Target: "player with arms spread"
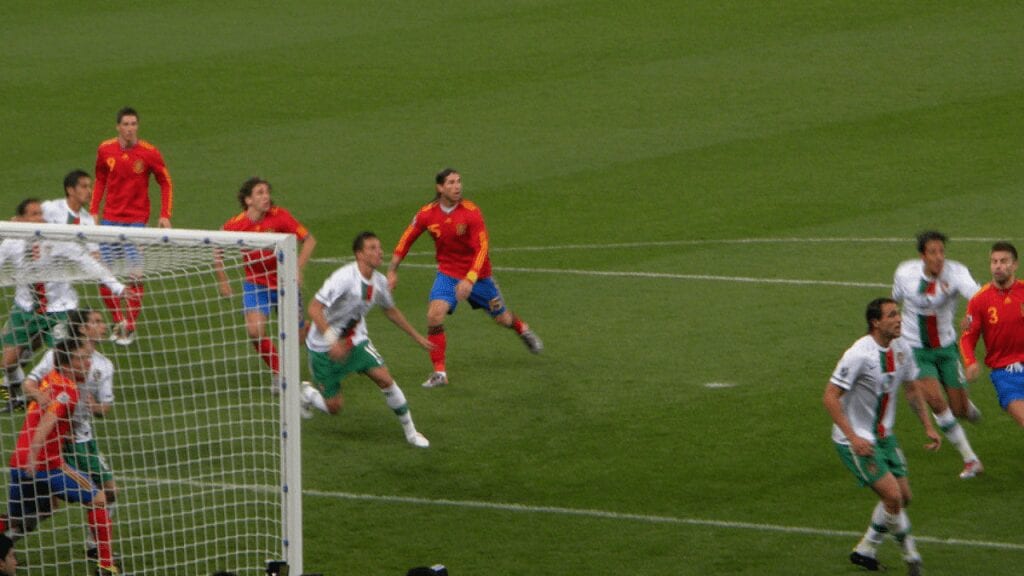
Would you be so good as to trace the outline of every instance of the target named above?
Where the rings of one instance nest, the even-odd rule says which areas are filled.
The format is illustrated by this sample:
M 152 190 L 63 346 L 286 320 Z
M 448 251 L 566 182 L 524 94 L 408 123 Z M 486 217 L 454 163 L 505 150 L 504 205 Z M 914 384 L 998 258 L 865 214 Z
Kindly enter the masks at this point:
M 267 325 L 272 307 L 277 307 L 278 301 L 277 257 L 272 250 L 249 250 L 244 253 L 245 267 L 245 280 L 243 284 L 243 308 L 245 316 L 247 333 L 252 345 L 272 372 L 272 392 L 279 393 L 279 356 L 275 344 L 267 335 Z M 316 246 L 316 239 L 285 209 L 274 205 L 271 195 L 272 188 L 268 181 L 258 177 L 251 177 L 243 183 L 236 197 L 243 211 L 230 219 L 222 226 L 222 230 L 238 232 L 286 233 L 295 235 L 302 246 L 297 259 L 298 281 L 301 289 L 303 271 Z M 223 265 L 222 252 L 217 251 L 214 263 L 221 295 L 229 298 L 233 292 Z
M 941 430 L 961 454 L 964 464 L 959 475 L 961 479 L 973 478 L 984 470 L 957 418 L 966 418 L 973 423 L 980 419 L 981 413 L 970 400 L 968 394 L 968 385 L 960 359 L 953 319 L 959 299 L 969 299 L 980 289 L 965 265 L 945 258 L 946 235 L 935 231 L 926 231 L 917 236 L 917 247 L 920 258 L 901 263 L 895 272 L 892 293 L 893 299 L 902 304 L 903 339 L 911 346 L 920 371 L 918 387 L 929 405 Z M 950 402 L 942 395 L 943 388 Z
M 472 308 L 483 308 L 498 324 L 515 330 L 531 352 L 537 354 L 543 350 L 542 340 L 520 318 L 507 309 L 501 293 L 491 274 L 488 234 L 481 211 L 476 204 L 462 198 L 463 187 L 460 173 L 450 167 L 436 174 L 436 199 L 420 209 L 402 235 L 394 251 L 387 273 L 390 288 L 394 290 L 398 282 L 397 270 L 413 244 L 423 232 L 429 231 L 435 243 L 438 272 L 430 294 L 427 315 L 428 337 L 435 348 L 429 353 L 435 370 L 422 386 L 430 388 L 447 385 L 445 316 L 454 312 L 458 302 L 467 300 Z
M 95 169 L 95 182 L 89 212 L 104 225 L 132 227 L 145 227 L 150 220 L 149 177 L 153 176 L 161 189 L 161 209 L 158 223 L 160 228 L 170 228 L 173 203 L 173 188 L 170 175 L 160 151 L 150 143 L 138 138 L 139 116 L 135 109 L 126 106 L 117 112 L 117 136 L 102 142 L 98 147 Z M 104 259 L 126 258 L 134 280 L 129 284 L 123 311 L 121 305 L 122 297 L 101 285 L 100 290 L 105 304 L 117 325 L 114 336 L 120 345 L 130 345 L 134 339 L 136 323 L 141 310 L 144 288 L 141 278 L 141 255 L 132 244 L 112 244 L 102 246 Z
M 859 339 L 844 353 L 826 387 L 823 397 L 823 405 L 833 421 L 832 438 L 839 457 L 861 486 L 870 486 L 879 497 L 869 528 L 850 556 L 850 562 L 873 571 L 881 569 L 875 554 L 887 531 L 901 544 L 910 576 L 921 574 L 921 557 L 917 550 L 905 508 L 911 499 L 906 462 L 893 431 L 895 420 L 895 396 L 902 382 L 906 385 L 905 391 L 908 401 L 921 421 L 930 440 L 926 448 L 936 450 L 941 446 L 941 438 L 932 425 L 924 403 L 914 385 L 918 371 L 911 348 L 901 339 L 901 316 L 897 302 L 887 298 L 879 298 L 869 303 L 865 314 L 869 333 Z
M 975 380 L 981 371 L 974 352 L 980 336 L 984 340 L 986 349 L 985 364 L 991 369 L 990 378 L 995 388 L 1001 408 L 1009 414 L 1020 426 L 1024 427 L 1024 281 L 1017 279 L 1018 254 L 1014 245 L 1008 242 L 996 242 L 990 250 L 990 267 L 992 281 L 981 288 L 968 303 L 966 320 L 968 325 L 961 337 L 961 350 L 968 380 Z
M 372 307 L 379 306 L 390 321 L 403 330 L 421 346 L 429 351 L 432 346 L 428 339 L 416 332 L 395 304 L 386 279 L 377 269 L 382 264 L 383 254 L 379 238 L 371 232 L 362 232 L 353 240 L 353 251 L 357 261 L 337 269 L 327 280 L 307 307 L 313 323 L 306 339 L 311 370 L 319 387 L 303 382 L 303 416 L 311 417 L 310 406 L 330 414 L 337 414 L 342 408 L 341 382 L 349 373 L 363 373 L 376 383 L 384 396 L 387 406 L 398 416 L 408 442 L 414 446 L 425 448 L 429 446 L 428 440 L 416 430 L 404 393 L 392 377 L 382 358 L 368 337 L 365 318 Z

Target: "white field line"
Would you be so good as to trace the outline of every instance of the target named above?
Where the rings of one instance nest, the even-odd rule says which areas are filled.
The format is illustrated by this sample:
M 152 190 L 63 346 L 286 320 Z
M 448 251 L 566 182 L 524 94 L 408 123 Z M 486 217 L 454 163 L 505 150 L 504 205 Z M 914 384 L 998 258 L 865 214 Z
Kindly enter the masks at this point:
M 890 237 L 866 238 L 753 238 L 702 240 L 688 240 L 595 244 L 577 244 L 492 248 L 491 252 L 534 252 L 547 251 L 628 249 L 682 246 L 728 244 L 829 244 L 852 243 L 912 244 L 913 239 Z M 737 276 L 620 271 L 509 267 L 495 267 L 494 271 L 507 272 L 613 277 L 748 283 L 859 288 L 890 288 L 891 284 L 883 283 L 779 278 L 764 278 Z M 351 258 L 326 257 L 310 259 L 315 264 L 341 265 L 351 262 Z M 999 240 L 994 238 L 957 238 L 956 242 L 973 243 L 990 243 Z M 406 262 L 402 265 L 409 268 L 435 268 L 434 264 L 419 264 Z M 410 252 L 407 256 L 432 256 L 434 252 Z
M 858 532 L 784 525 L 714 520 L 613 512 L 593 509 L 580 509 L 551 506 L 535 506 L 518 504 L 464 500 L 434 499 L 388 495 L 379 495 L 305 489 L 304 496 L 342 500 L 391 503 L 476 509 L 524 513 L 582 517 L 654 524 L 668 524 L 698 526 L 734 530 L 744 530 L 830 537 L 855 538 L 862 536 L 862 532 Z M 189 485 L 199 490 L 243 490 L 261 493 L 273 494 L 280 491 L 274 486 L 220 483 L 140 477 L 121 477 L 123 483 L 135 482 L 150 485 Z M 914 533 L 917 541 L 939 545 L 1024 551 L 1024 544 L 978 540 L 930 537 Z
M 584 517 L 656 524 L 688 525 L 735 530 L 745 530 L 846 538 L 851 539 L 860 537 L 862 532 L 847 531 L 769 524 L 712 520 L 611 512 L 600 510 L 487 502 L 376 495 L 314 490 L 304 490 L 303 494 L 308 496 L 337 499 L 465 508 L 469 508 L 526 513 Z M 914 534 L 918 542 L 951 546 L 985 548 L 1024 551 L 1024 544 L 963 539 L 949 539 L 932 537 Z
M 492 270 L 499 272 L 512 272 L 563 275 L 597 276 L 601 277 L 640 278 L 678 280 L 711 281 L 764 284 L 770 284 L 864 288 L 891 288 L 891 284 L 866 282 L 772 278 L 694 274 L 680 274 L 647 272 L 541 268 L 497 267 Z M 310 261 L 314 263 L 340 265 L 348 263 L 352 259 L 317 258 Z M 403 263 L 401 267 L 410 268 L 435 269 L 436 264 Z
M 825 238 L 808 238 L 790 237 L 788 238 L 752 238 L 683 240 L 593 244 L 569 244 L 536 246 L 492 247 L 490 252 L 528 252 L 574 250 L 597 250 L 685 246 L 779 244 L 840 244 L 845 243 L 868 244 L 899 244 L 911 247 L 916 241 L 912 238 L 884 237 Z M 954 238 L 955 243 L 991 243 L 1002 240 L 1014 240 L 1010 238 L 991 238 L 974 237 L 970 238 Z M 433 251 L 409 252 L 408 256 L 433 256 Z M 313 259 L 313 261 L 324 261 L 332 259 Z

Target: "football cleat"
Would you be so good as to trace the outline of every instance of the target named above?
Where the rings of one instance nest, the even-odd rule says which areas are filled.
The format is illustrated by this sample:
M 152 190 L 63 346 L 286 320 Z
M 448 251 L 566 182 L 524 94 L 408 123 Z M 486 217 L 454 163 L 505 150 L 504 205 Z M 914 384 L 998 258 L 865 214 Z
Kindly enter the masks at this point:
M 543 350 L 543 343 L 539 337 L 531 330 L 527 329 L 519 336 L 532 354 L 540 354 Z
M 851 563 L 864 568 L 869 571 L 878 571 L 885 570 L 885 567 L 875 558 L 855 551 L 851 553 L 850 558 Z
M 112 333 L 112 340 L 117 344 L 123 346 L 129 346 L 134 343 L 136 335 L 135 330 L 129 330 L 125 321 L 122 321 L 116 325 L 114 330 Z
M 969 402 L 966 418 L 970 423 L 975 424 L 979 423 L 982 418 L 982 413 L 973 402 Z
M 312 406 L 312 402 L 310 398 L 311 394 L 315 390 L 309 381 L 302 381 L 301 386 L 300 414 L 303 419 L 309 419 L 313 418 Z
M 272 374 L 271 383 L 271 394 L 275 396 L 279 396 L 281 392 L 280 375 L 278 374 Z
M 429 378 L 421 385 L 425 388 L 434 388 L 446 386 L 448 384 L 448 380 L 445 373 L 441 372 L 433 372 Z
M 984 468 L 980 460 L 973 460 L 965 463 L 963 469 L 958 476 L 962 479 L 970 479 L 976 477 L 984 471 Z
M 125 330 L 127 324 L 123 321 L 114 324 L 108 339 L 112 342 L 117 342 L 118 339 L 122 337 L 122 334 Z
M 423 448 L 429 447 L 430 443 L 422 434 L 418 432 L 414 432 L 413 434 L 406 436 L 407 441 L 412 445 L 416 447 Z
M 922 562 L 919 560 L 912 561 L 907 561 L 907 576 L 922 576 Z

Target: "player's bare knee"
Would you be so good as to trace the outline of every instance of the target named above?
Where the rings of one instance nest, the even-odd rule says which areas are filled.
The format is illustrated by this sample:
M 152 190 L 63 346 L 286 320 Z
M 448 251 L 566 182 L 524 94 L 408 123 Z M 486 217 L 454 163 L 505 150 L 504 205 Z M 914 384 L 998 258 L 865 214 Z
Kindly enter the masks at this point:
M 507 310 L 499 315 L 494 317 L 494 320 L 499 324 L 506 327 L 511 327 L 513 323 L 513 315 Z

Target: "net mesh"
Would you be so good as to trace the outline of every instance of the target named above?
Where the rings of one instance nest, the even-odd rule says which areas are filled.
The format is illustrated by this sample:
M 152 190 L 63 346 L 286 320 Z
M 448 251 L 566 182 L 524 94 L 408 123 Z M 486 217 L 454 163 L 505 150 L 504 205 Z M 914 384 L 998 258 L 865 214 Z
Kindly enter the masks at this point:
M 144 291 L 133 344 L 100 341 L 95 348 L 113 363 L 115 401 L 107 416 L 94 419 L 93 430 L 100 451 L 113 472 L 117 498 L 113 508 L 113 550 L 121 560 L 123 571 L 132 574 L 205 574 L 224 569 L 242 575 L 262 574 L 265 561 L 281 557 L 285 533 L 282 442 L 286 429 L 282 396 L 272 392 L 272 373 L 250 343 L 241 306 L 241 281 L 244 277 L 244 253 L 263 248 L 285 257 L 278 235 L 233 235 L 224 233 L 146 230 L 113 232 L 106 228 L 38 225 L 0 224 L 5 256 L 0 269 L 0 308 L 5 329 L 5 349 L 17 346 L 12 315 L 17 315 L 16 288 L 42 282 L 70 282 L 79 297 L 78 307 L 101 311 L 109 323 L 113 319 L 100 296 L 97 282 L 112 275 L 123 284 L 142 283 Z M 90 573 L 94 566 L 86 557 L 87 514 L 83 505 L 61 501 L 54 513 L 16 543 L 23 573 L 55 575 Z M 0 414 L 0 452 L 9 459 L 26 416 L 24 408 Z M 215 254 L 220 256 L 234 294 L 228 297 L 220 294 L 214 268 Z M 285 334 L 273 313 L 267 332 L 280 349 Z M 20 347 L 32 349 L 26 375 L 43 354 L 46 345 L 35 342 Z M 13 379 L 10 366 L 5 366 L 5 378 Z

